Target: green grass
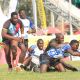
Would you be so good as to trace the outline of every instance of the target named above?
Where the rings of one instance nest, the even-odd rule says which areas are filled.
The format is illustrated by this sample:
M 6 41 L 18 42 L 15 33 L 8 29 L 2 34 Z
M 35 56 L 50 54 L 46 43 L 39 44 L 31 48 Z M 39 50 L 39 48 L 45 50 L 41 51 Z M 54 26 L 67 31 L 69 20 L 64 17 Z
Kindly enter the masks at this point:
M 3 65 L 0 65 L 0 80 L 80 80 L 80 72 L 75 72 L 68 70 L 65 72 L 53 72 L 39 73 L 35 73 L 31 71 L 27 71 L 27 72 L 23 70 L 21 71 L 23 72 L 18 72 L 14 71 L 14 67 L 12 72 L 8 72 L 8 68 L 7 64 Z M 66 63 L 68 63 L 79 69 L 80 69 L 80 61 L 66 61 Z

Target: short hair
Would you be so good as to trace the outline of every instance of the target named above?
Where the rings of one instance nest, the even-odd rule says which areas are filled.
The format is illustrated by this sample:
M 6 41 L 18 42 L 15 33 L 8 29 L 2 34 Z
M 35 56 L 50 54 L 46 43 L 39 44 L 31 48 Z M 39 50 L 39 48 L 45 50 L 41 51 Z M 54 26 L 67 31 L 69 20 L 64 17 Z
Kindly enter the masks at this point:
M 76 40 L 72 40 L 70 43 L 70 45 L 75 44 L 73 43 L 78 43 L 80 42 Z
M 11 15 L 12 18 L 13 16 L 14 15 L 18 15 L 17 12 L 12 12 Z
M 19 15 L 22 10 L 25 11 L 24 9 L 20 9 L 18 13 L 19 13 Z
M 37 42 L 37 44 L 40 40 L 43 41 L 43 39 L 38 39 Z

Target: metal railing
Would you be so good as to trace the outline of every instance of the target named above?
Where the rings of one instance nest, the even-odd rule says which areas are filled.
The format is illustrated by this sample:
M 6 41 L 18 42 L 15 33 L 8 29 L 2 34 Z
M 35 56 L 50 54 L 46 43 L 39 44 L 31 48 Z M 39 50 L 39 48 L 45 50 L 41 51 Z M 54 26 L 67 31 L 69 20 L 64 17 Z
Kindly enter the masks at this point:
M 80 13 L 80 9 L 79 9 L 73 5 L 71 3 L 71 15 L 69 17 L 69 1 L 68 3 L 66 0 L 45 0 L 45 2 L 43 2 L 44 6 L 45 7 L 58 15 L 62 16 L 63 18 L 69 21 L 69 18 L 71 16 L 71 24 L 79 28 L 80 28 L 80 15 L 79 17 Z M 63 14 L 62 15 L 62 13 L 63 13 Z

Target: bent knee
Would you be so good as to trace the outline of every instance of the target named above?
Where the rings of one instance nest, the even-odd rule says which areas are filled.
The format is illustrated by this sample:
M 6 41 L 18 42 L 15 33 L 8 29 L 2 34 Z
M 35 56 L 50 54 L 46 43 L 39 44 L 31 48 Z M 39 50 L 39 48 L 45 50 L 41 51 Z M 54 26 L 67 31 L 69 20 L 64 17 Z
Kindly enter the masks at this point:
M 40 69 L 40 73 L 46 72 L 47 70 L 48 65 L 44 64 L 42 64 Z
M 12 47 L 11 45 L 12 54 L 15 55 L 16 55 L 17 51 L 17 47 L 13 45 Z

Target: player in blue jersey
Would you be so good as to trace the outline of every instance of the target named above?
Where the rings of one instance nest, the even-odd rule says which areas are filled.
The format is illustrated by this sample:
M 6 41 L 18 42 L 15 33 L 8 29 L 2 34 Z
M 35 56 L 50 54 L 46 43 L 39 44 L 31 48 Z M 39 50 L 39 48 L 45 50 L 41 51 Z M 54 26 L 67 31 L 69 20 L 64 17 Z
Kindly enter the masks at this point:
M 60 71 L 66 71 L 64 67 L 65 66 L 67 68 L 72 70 L 76 69 L 75 70 L 77 69 L 72 66 L 68 64 L 64 63 L 65 62 L 60 59 L 63 58 L 67 56 L 69 56 L 67 52 L 66 54 L 66 50 L 70 50 L 68 52 L 72 54 L 72 55 L 79 56 L 80 55 L 79 52 L 75 52 L 74 53 L 74 48 L 75 50 L 76 51 L 77 47 L 78 49 L 79 43 L 78 41 L 74 41 L 71 42 L 70 46 L 65 44 L 66 43 L 62 43 L 64 39 L 64 36 L 60 35 L 62 34 L 57 34 L 59 35 L 56 35 L 56 38 L 51 40 L 48 46 L 45 51 L 45 53 L 41 55 L 40 59 L 41 63 L 41 67 L 40 72 L 45 72 L 46 71 L 48 66 L 51 65 L 58 69 Z M 64 66 L 62 65 L 63 62 Z M 75 43 L 76 46 L 74 46 Z M 74 43 L 73 45 L 72 42 Z M 72 49 L 70 48 L 73 47 Z M 59 42 L 58 40 L 59 38 Z M 63 39 L 60 39 L 61 38 Z M 62 46 L 64 47 L 61 47 Z
M 23 42 L 24 42 L 24 38 L 22 35 L 21 38 L 17 38 L 19 37 L 16 35 L 20 27 L 21 31 L 21 34 L 25 33 L 24 32 L 24 27 L 22 21 L 18 19 L 18 14 L 16 12 L 12 12 L 11 14 L 11 18 L 4 23 L 2 30 L 2 41 L 6 44 L 6 48 L 5 46 L 4 49 L 6 57 L 7 62 L 9 67 L 9 71 L 12 71 L 11 56 L 10 55 L 12 50 L 13 60 L 15 59 L 17 54 L 17 49 L 18 43 L 19 41 L 22 45 L 23 44 L 23 46 L 24 52 L 20 55 L 19 59 L 19 63 L 21 60 L 22 62 L 25 56 L 24 54 L 26 50 L 24 45 Z
M 43 51 L 44 41 L 42 39 L 38 39 L 37 41 L 37 45 L 33 45 L 28 49 L 29 53 L 27 58 L 26 58 L 21 66 L 21 68 L 24 68 L 26 70 L 33 70 L 31 69 L 35 66 L 36 67 L 40 67 L 40 61 L 39 60 L 40 54 L 43 54 L 44 50 Z
M 24 36 L 24 44 L 26 48 L 26 52 L 27 51 L 28 47 L 28 35 L 26 34 L 35 33 L 36 31 L 36 30 L 34 26 L 32 21 L 31 20 L 26 18 L 26 14 L 24 10 L 25 9 L 21 9 L 20 8 L 19 13 L 20 18 L 19 19 L 23 22 L 24 28 L 24 34 L 23 32 L 22 36 Z M 21 54 L 22 52 L 23 51 L 24 51 L 22 44 L 18 43 L 20 44 L 18 45 L 21 50 Z M 18 36 L 20 39 L 21 35 L 21 31 L 19 28 L 18 32 Z M 17 69 L 18 70 L 20 68 L 16 68 L 21 66 L 20 65 L 22 64 L 18 63 L 18 65 L 16 67 L 15 71 Z M 31 30 L 28 29 L 31 28 Z M 28 53 L 26 53 L 26 54 L 27 54 Z

